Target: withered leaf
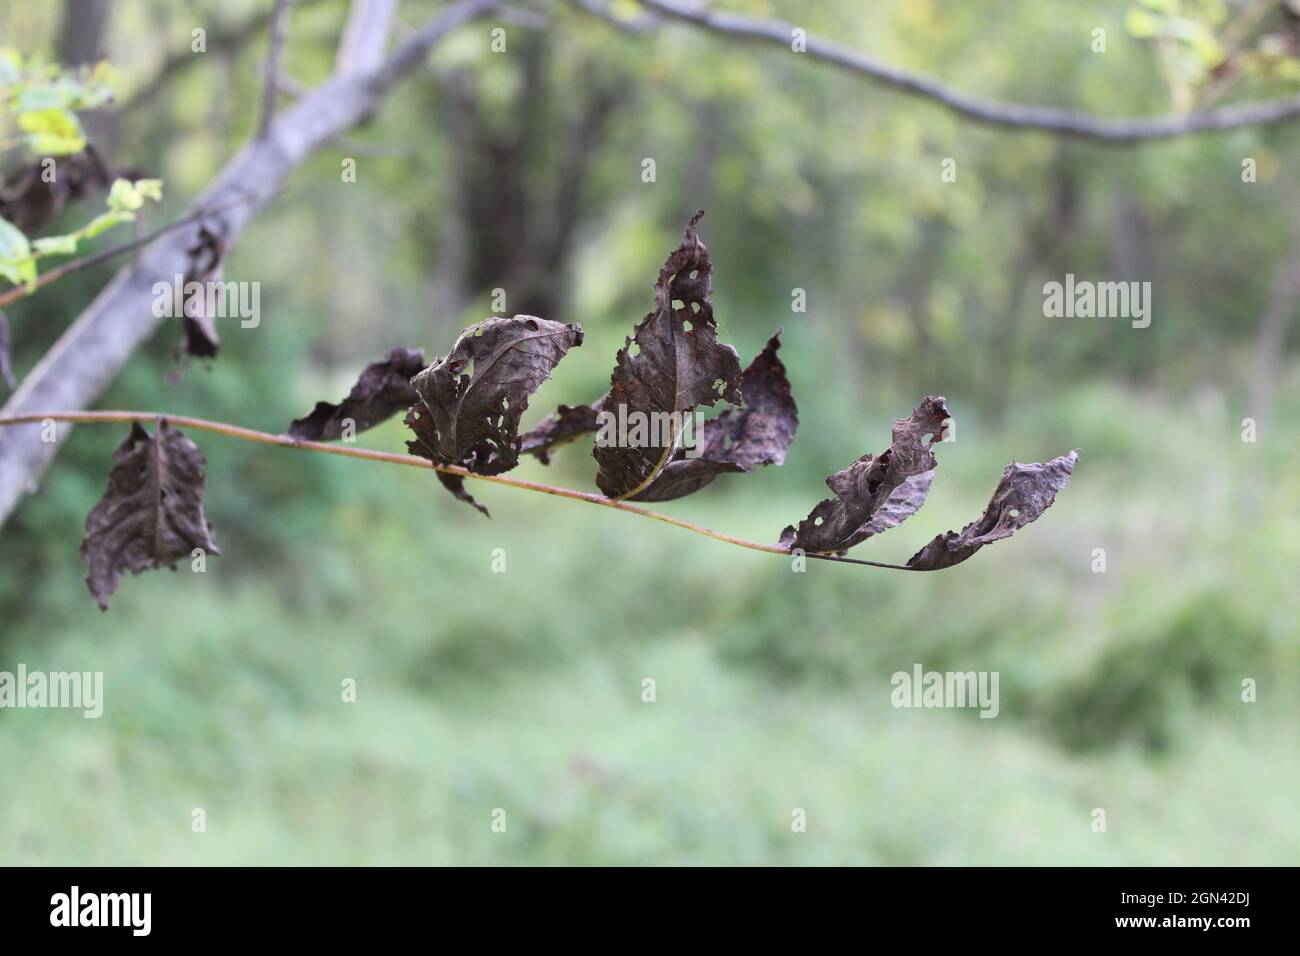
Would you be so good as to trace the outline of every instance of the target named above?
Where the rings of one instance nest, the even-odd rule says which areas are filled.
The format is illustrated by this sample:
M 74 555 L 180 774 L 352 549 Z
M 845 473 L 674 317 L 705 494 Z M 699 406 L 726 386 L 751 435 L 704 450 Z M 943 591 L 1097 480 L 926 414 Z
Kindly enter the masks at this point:
M 380 424 L 398 412 L 410 407 L 419 398 L 409 380 L 420 372 L 426 365 L 422 350 L 398 347 L 391 350 L 385 359 L 367 365 L 352 388 L 348 396 L 339 403 L 318 402 L 308 415 L 293 421 L 287 433 L 298 440 L 329 441 L 342 437 L 345 422 L 351 420 L 357 433 Z
M 107 189 L 115 177 L 92 146 L 87 146 L 82 152 L 57 158 L 52 177 L 45 158 L 0 177 L 0 215 L 29 236 L 40 233 L 68 203 L 95 191 Z
M 712 406 L 720 399 L 739 406 L 740 366 L 735 348 L 719 343 L 710 300 L 712 267 L 708 251 L 696 232 L 702 212 L 690 219 L 678 248 L 666 259 L 655 286 L 655 308 L 640 321 L 618 355 L 604 409 L 628 422 L 641 422 L 645 441 L 598 443 L 593 453 L 599 465 L 597 485 L 610 498 L 631 498 L 648 488 L 672 460 L 680 440 L 684 417 L 701 405 Z
M 695 447 L 678 449 L 672 460 L 648 487 L 632 498 L 638 501 L 664 501 L 679 498 L 700 490 L 721 474 L 750 471 L 759 466 L 783 464 L 798 424 L 797 411 L 784 365 L 777 355 L 780 345 L 780 329 L 743 372 L 740 389 L 743 403 L 739 409 L 727 409 L 715 418 L 704 422 L 695 438 Z
M 15 388 L 17 384 L 11 367 L 11 331 L 4 311 L 0 309 L 0 380 L 11 390 Z
M 184 278 L 184 287 L 193 282 L 202 284 L 203 291 L 185 296 L 181 315 L 182 335 L 180 350 L 183 354 L 199 358 L 214 358 L 219 350 L 220 342 L 207 291 L 210 283 L 221 282 L 225 244 L 223 238 L 205 225 L 200 225 L 196 244 L 187 250 L 189 260 Z
M 934 474 L 933 469 L 909 477 L 898 486 L 865 524 L 850 539 L 845 548 L 851 547 L 862 541 L 896 527 L 919 510 L 927 500 Z
M 927 396 L 908 418 L 894 420 L 890 447 L 878 455 L 865 455 L 843 470 L 830 475 L 825 481 L 836 495 L 819 503 L 797 527 L 786 527 L 779 542 L 785 548 L 799 548 L 809 552 L 841 552 L 873 535 L 895 526 L 920 507 L 930 482 L 918 482 L 903 490 L 904 482 L 932 471 L 937 463 L 931 448 L 932 444 L 943 439 L 950 416 L 942 396 Z
M 570 348 L 582 344 L 582 328 L 523 314 L 508 318 L 490 318 L 464 330 L 449 353 L 419 373 L 411 382 L 418 397 L 405 418 L 416 437 L 407 444 L 411 452 L 439 464 L 460 465 L 475 473 L 496 475 L 515 468 L 520 454 L 519 420 L 528 406 L 529 396 L 543 383 Z M 464 489 L 462 477 L 439 472 L 440 481 L 455 495 L 488 514 Z
M 550 463 L 550 453 L 556 448 L 574 440 L 584 434 L 595 432 L 599 426 L 598 418 L 607 396 L 603 396 L 595 402 L 577 406 L 559 405 L 556 411 L 548 415 L 532 429 L 521 436 L 521 453 L 535 455 L 544 465 Z
M 218 555 L 203 509 L 205 459 L 197 445 L 162 419 L 154 436 L 136 422 L 127 438 L 115 452 L 106 492 L 88 515 L 80 555 L 88 566 L 87 585 L 103 611 L 108 609 L 107 598 L 115 592 L 126 570 L 137 574 L 188 558 L 196 547 Z
M 987 544 L 1009 537 L 1016 531 L 1035 520 L 1052 505 L 1057 493 L 1069 483 L 1079 453 L 1075 451 L 1044 463 L 1021 464 L 1014 461 L 1008 464 L 987 508 L 979 519 L 964 527 L 960 533 L 950 531 L 936 537 L 909 560 L 907 566 L 914 570 L 929 571 L 947 568 L 966 560 Z

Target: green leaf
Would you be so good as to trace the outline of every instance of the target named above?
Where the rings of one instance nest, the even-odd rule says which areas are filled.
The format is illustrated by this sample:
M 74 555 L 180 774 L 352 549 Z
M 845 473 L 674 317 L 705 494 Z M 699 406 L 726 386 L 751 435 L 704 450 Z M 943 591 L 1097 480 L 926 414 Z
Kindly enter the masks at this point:
M 162 179 L 143 179 L 135 181 L 134 185 L 137 191 L 143 198 L 158 202 L 162 200 Z
M 29 240 L 23 232 L 4 218 L 0 216 L 0 276 L 16 286 L 26 286 L 29 291 L 34 290 L 36 279 L 36 264 Z
M 135 217 L 134 212 L 119 210 L 112 210 L 98 215 L 87 224 L 79 229 L 75 235 L 79 238 L 93 238 L 110 229 L 122 223 L 134 221 Z
M 30 79 L 17 95 L 16 108 L 18 112 L 58 109 L 79 110 L 92 109 L 105 105 L 113 99 L 113 92 L 109 82 L 114 76 L 110 70 L 98 67 L 90 71 L 84 71 L 78 76 L 71 73 L 40 81 Z
M 15 285 L 27 285 L 27 291 L 34 291 L 36 286 L 36 257 L 30 255 L 22 259 L 0 259 L 0 278 L 5 278 Z
M 33 247 L 37 255 L 54 255 L 71 254 L 75 252 L 78 244 L 77 235 L 71 234 L 67 235 L 39 238 L 33 242 Z
M 35 152 L 50 155 L 65 155 L 78 152 L 85 148 L 86 142 L 79 120 L 74 113 L 62 108 L 52 108 L 20 113 L 18 117 L 18 126 L 28 134 L 27 142 Z
M 68 90 L 59 83 L 44 83 L 24 86 L 18 94 L 15 105 L 15 110 L 20 113 L 29 112 L 39 112 L 47 110 L 68 108 L 74 100 Z
M 1126 29 L 1131 36 L 1141 39 L 1149 39 L 1161 35 L 1161 20 L 1144 10 L 1133 8 L 1127 12 L 1125 20 Z
M 1210 29 L 1197 21 L 1179 18 L 1170 20 L 1168 24 L 1170 34 L 1189 45 L 1204 65 L 1211 67 L 1223 62 L 1224 56 L 1223 51 L 1218 41 Z
M 0 262 L 22 259 L 31 255 L 31 249 L 29 241 L 25 234 L 5 218 L 0 217 Z
M 134 212 L 142 207 L 147 199 L 161 201 L 161 180 L 151 179 L 132 182 L 125 179 L 118 179 L 113 182 L 107 201 L 110 210 L 121 212 Z

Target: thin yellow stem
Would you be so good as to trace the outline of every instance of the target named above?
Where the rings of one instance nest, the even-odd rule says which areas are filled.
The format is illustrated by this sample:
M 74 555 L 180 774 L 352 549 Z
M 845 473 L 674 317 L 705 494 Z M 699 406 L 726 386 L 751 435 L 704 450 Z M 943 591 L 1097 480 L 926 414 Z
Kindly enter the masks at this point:
M 482 475 L 459 466 L 436 464 L 419 457 L 294 438 L 288 435 L 267 433 L 227 423 L 191 417 L 153 412 L 127 411 L 82 411 L 78 412 L 40 412 L 14 416 L 0 416 L 0 427 L 55 421 L 75 424 L 148 423 L 165 420 L 170 424 L 192 430 L 209 432 L 256 443 L 428 469 L 468 478 L 580 501 L 649 518 L 743 548 L 789 557 L 793 552 L 779 546 L 763 544 L 730 535 L 675 517 L 600 495 L 501 475 Z M 905 566 L 848 558 L 830 554 L 808 552 L 806 556 L 814 559 L 900 570 L 913 570 Z

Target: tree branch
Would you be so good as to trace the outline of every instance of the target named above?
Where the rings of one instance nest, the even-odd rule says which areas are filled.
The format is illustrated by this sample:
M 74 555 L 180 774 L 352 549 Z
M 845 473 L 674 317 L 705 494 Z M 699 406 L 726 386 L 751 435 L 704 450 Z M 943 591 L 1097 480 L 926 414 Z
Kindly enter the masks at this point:
M 261 138 L 266 136 L 275 115 L 281 91 L 280 65 L 288 26 L 289 13 L 292 0 L 275 0 L 275 6 L 272 18 L 268 51 L 264 72 L 264 85 L 262 106 L 257 137 Z
M 336 58 L 335 71 L 338 75 L 360 74 L 374 71 L 382 64 L 389 31 L 396 9 L 396 0 L 364 0 L 352 4 Z
M 0 416 L 0 427 L 38 424 L 47 421 L 88 424 L 148 424 L 161 420 L 182 428 L 218 434 L 255 443 L 428 469 L 472 479 L 584 502 L 653 519 L 727 543 L 755 551 L 792 557 L 793 552 L 775 545 L 768 545 L 725 534 L 688 521 L 597 494 L 498 475 L 482 475 L 459 466 L 435 464 L 424 458 L 277 435 L 222 422 L 155 412 L 123 411 L 85 411 L 81 412 L 33 412 L 16 416 Z M 897 570 L 916 570 L 906 566 L 848 558 L 832 554 L 807 552 L 808 558 Z
M 194 211 L 221 208 L 225 211 L 205 220 L 224 236 L 228 249 L 259 210 L 277 193 L 282 183 L 313 151 L 372 116 L 393 84 L 418 67 L 432 45 L 456 27 L 496 10 L 499 0 L 460 0 L 447 6 L 378 69 L 337 74 L 277 116 L 265 137 L 250 142 L 227 164 L 193 206 Z M 83 408 L 90 405 L 164 319 L 152 315 L 153 287 L 157 281 L 171 282 L 186 272 L 190 250 L 199 242 L 198 224 L 177 230 L 147 246 L 137 261 L 123 268 L 34 367 L 0 411 L 3 415 L 20 415 L 38 408 Z M 59 444 L 42 442 L 39 428 L 19 426 L 9 431 L 0 447 L 0 525 L 15 508 L 22 495 L 35 489 L 36 481 L 55 456 Z M 386 36 L 390 21 L 371 15 L 361 39 L 371 49 L 380 30 Z M 370 9 L 392 5 L 386 0 L 354 0 Z
M 1123 145 L 1200 133 L 1286 122 L 1300 117 L 1300 96 L 1224 107 L 1195 113 L 1139 118 L 1106 118 L 1080 112 L 1008 103 L 980 98 L 951 89 L 934 78 L 887 65 L 868 56 L 822 38 L 807 35 L 804 55 L 907 94 L 925 99 L 974 121 L 1004 128 L 1042 131 L 1110 144 Z M 644 9 L 723 35 L 780 46 L 790 52 L 795 25 L 783 21 L 715 11 L 679 0 L 640 0 Z

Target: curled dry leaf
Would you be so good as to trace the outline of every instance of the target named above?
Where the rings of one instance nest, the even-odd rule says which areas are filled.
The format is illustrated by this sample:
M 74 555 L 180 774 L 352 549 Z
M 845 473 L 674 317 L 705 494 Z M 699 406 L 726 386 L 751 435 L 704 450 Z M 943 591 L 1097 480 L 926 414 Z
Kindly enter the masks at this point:
M 933 469 L 909 477 L 902 482 L 851 539 L 846 548 L 896 527 L 919 510 L 928 498 L 934 474 Z
M 203 510 L 205 457 L 190 439 L 161 420 L 153 437 L 139 424 L 134 424 L 128 437 L 116 451 L 105 494 L 88 515 L 80 553 L 88 568 L 87 585 L 103 610 L 107 610 L 107 598 L 114 593 L 127 569 L 135 575 L 145 570 L 174 565 L 177 560 L 190 557 L 195 548 L 219 555 Z
M 11 331 L 4 311 L 0 309 L 0 379 L 10 391 L 16 387 L 17 383 L 13 374 L 11 363 Z
M 410 381 L 426 365 L 422 350 L 398 347 L 391 350 L 385 359 L 367 365 L 352 388 L 348 396 L 339 403 L 318 402 L 309 414 L 292 422 L 287 433 L 292 437 L 305 440 L 328 441 L 340 438 L 346 421 L 351 420 L 357 433 L 380 424 L 398 412 L 408 408 L 419 399 Z
M 516 467 L 520 451 L 518 424 L 532 394 L 547 378 L 570 348 L 582 344 L 582 328 L 521 314 L 511 318 L 492 318 L 465 329 L 448 355 L 421 371 L 411 382 L 418 397 L 405 418 L 416 437 L 407 443 L 410 452 L 440 464 L 458 465 L 478 474 L 497 475 Z M 469 495 L 460 476 L 438 472 L 440 481 L 456 496 L 487 514 L 487 510 Z
M 761 465 L 782 463 L 797 426 L 797 412 L 783 363 L 777 358 L 780 330 L 741 375 L 738 390 L 733 386 L 735 350 L 718 343 L 709 293 L 712 271 L 707 250 L 697 237 L 699 214 L 689 223 L 681 245 L 668 259 L 656 285 L 656 311 L 645 317 L 619 354 L 610 392 L 590 405 L 562 406 L 522 437 L 521 448 L 546 464 L 553 449 L 580 436 L 630 421 L 633 412 L 647 424 L 652 444 L 619 445 L 617 440 L 603 440 L 595 455 L 602 466 L 598 481 L 605 494 L 641 501 L 659 501 L 680 498 L 704 487 L 720 474 L 749 471 Z M 743 400 L 742 406 L 703 423 L 688 449 L 675 429 L 685 429 L 688 416 L 698 404 L 714 404 L 722 390 L 732 403 Z M 717 373 L 711 387 L 678 396 L 682 371 L 688 380 Z M 615 393 L 635 401 L 616 404 Z M 689 338 L 699 328 L 698 339 Z
M 690 449 L 679 448 L 670 462 L 647 488 L 633 497 L 636 501 L 664 501 L 679 498 L 700 490 L 721 474 L 750 471 L 759 466 L 783 464 L 798 424 L 797 411 L 784 365 L 777 355 L 780 346 L 779 329 L 743 372 L 740 389 L 743 402 L 739 409 L 727 409 L 715 418 L 704 422 L 695 438 L 696 446 Z
M 703 423 L 688 457 L 688 449 L 679 447 L 667 466 L 650 486 L 633 498 L 639 501 L 662 501 L 683 497 L 704 487 L 720 474 L 750 471 L 757 466 L 783 463 L 798 424 L 797 410 L 783 363 L 778 358 L 780 329 L 742 373 L 741 388 L 742 406 Z M 601 428 L 601 416 L 608 394 L 590 405 L 562 406 L 522 437 L 522 452 L 535 454 L 546 465 L 552 449 Z
M 585 434 L 597 431 L 600 413 L 608 396 L 603 396 L 594 403 L 575 406 L 559 405 L 556 412 L 550 414 L 521 437 L 521 453 L 534 455 L 544 464 L 550 464 L 550 454 L 554 449 L 570 442 Z
M 181 320 L 182 327 L 181 354 L 199 358 L 214 358 L 219 350 L 220 342 L 215 323 L 216 318 L 209 306 L 211 297 L 207 293 L 208 283 L 221 282 L 225 244 L 221 236 L 204 225 L 199 225 L 197 243 L 187 250 L 189 260 L 183 282 L 186 287 L 193 282 L 202 283 L 203 290 L 196 294 L 184 296 Z
M 114 177 L 94 148 L 88 145 L 82 152 L 56 158 L 53 177 L 48 167 L 49 159 L 44 158 L 0 178 L 0 216 L 8 220 L 30 237 L 40 233 L 68 203 L 92 192 L 108 189 Z
M 966 560 L 987 544 L 1009 537 L 1016 531 L 1037 519 L 1051 506 L 1057 493 L 1069 483 L 1078 454 L 1076 450 L 1045 463 L 1020 464 L 1014 461 L 1008 464 L 987 508 L 978 520 L 964 527 L 960 533 L 950 531 L 936 537 L 908 561 L 908 568 L 925 571 L 945 569 Z
M 789 526 L 783 532 L 779 543 L 785 548 L 799 548 L 809 552 L 842 552 L 871 536 L 896 526 L 916 511 L 924 502 L 930 484 L 928 474 L 937 466 L 931 445 L 944 438 L 950 417 L 943 396 L 927 396 L 907 419 L 894 420 L 890 447 L 878 455 L 866 455 L 825 480 L 836 497 L 821 501 L 797 527 Z
M 672 459 L 677 450 L 684 418 L 700 406 L 712 406 L 720 399 L 739 406 L 740 364 L 735 348 L 719 343 L 710 300 L 712 267 L 708 251 L 697 235 L 700 212 L 689 221 L 680 245 L 666 260 L 655 286 L 655 308 L 638 324 L 617 355 L 604 410 L 631 422 L 638 419 L 647 425 L 648 440 L 631 448 L 628 443 L 598 444 L 593 453 L 599 465 L 597 484 L 606 496 L 618 499 L 634 497 L 650 486 Z

